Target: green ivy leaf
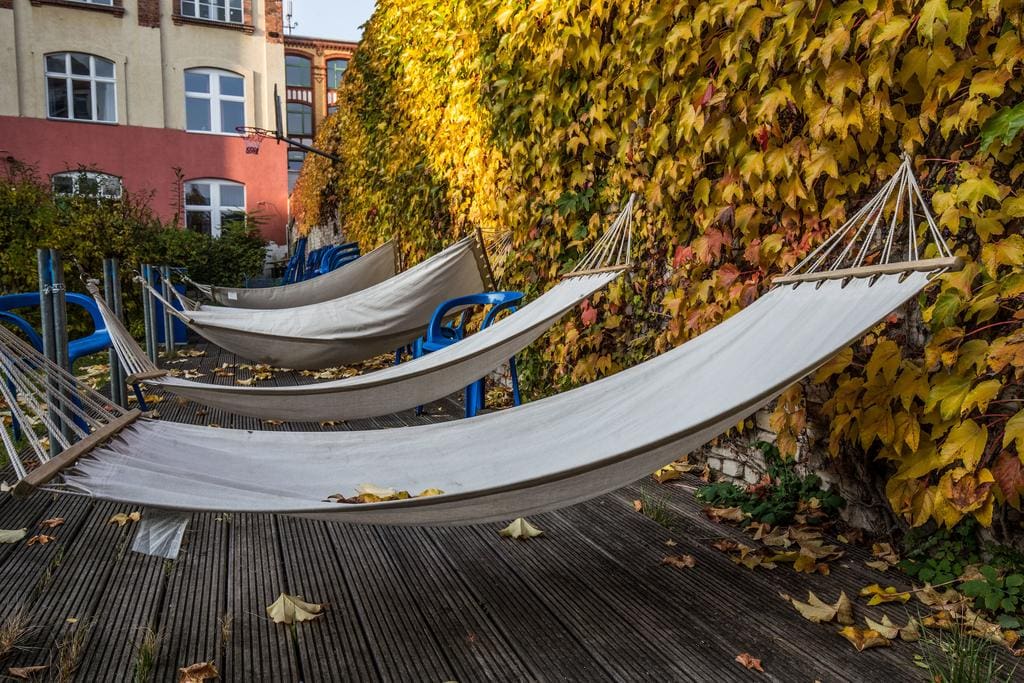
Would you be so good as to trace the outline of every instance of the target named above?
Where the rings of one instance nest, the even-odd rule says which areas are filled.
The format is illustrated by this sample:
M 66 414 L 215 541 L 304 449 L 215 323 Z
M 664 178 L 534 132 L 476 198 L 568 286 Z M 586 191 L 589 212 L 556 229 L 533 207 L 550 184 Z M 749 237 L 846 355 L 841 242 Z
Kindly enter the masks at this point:
M 1002 146 L 1010 145 L 1024 127 L 1024 101 L 1015 106 L 1004 108 L 993 115 L 981 126 L 981 149 L 988 149 L 997 139 L 1001 139 Z

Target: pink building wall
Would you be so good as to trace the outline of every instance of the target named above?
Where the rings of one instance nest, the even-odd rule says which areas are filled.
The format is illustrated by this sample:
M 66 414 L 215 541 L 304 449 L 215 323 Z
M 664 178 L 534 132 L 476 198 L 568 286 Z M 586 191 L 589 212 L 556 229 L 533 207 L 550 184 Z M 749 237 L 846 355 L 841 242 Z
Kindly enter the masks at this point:
M 172 129 L 62 121 L 23 117 L 0 117 L 0 154 L 33 165 L 44 178 L 59 172 L 86 168 L 121 177 L 125 190 L 134 193 L 152 193 L 151 207 L 164 220 L 171 220 L 184 210 L 174 168 L 180 168 L 185 181 L 201 178 L 218 178 L 245 184 L 247 212 L 262 214 L 262 233 L 265 239 L 285 245 L 288 207 L 287 146 L 265 139 L 258 155 L 245 154 L 245 141 L 239 137 L 186 132 Z

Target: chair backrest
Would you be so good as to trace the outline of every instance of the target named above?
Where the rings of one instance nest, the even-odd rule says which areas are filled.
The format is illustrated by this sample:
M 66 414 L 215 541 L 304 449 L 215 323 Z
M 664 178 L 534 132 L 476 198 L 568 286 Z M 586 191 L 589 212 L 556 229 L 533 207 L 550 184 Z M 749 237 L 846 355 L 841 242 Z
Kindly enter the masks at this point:
M 306 256 L 305 254 L 308 237 L 301 237 L 296 242 L 294 251 L 287 264 L 283 280 L 284 284 L 289 284 L 302 279 L 304 265 Z
M 109 336 L 105 322 L 95 301 L 89 296 L 68 291 L 65 295 L 67 303 L 84 309 L 89 314 L 93 324 L 93 331 L 85 336 L 69 341 L 70 355 L 76 357 L 102 349 L 109 345 Z M 0 295 L 0 324 L 5 322 L 19 328 L 39 351 L 43 351 L 43 343 L 41 337 L 31 324 L 22 317 L 12 312 L 19 309 L 39 307 L 41 299 L 39 292 Z
M 450 339 L 451 331 L 455 331 L 455 338 L 461 339 L 473 308 L 477 306 L 492 306 L 485 316 L 480 329 L 484 329 L 493 323 L 502 311 L 514 311 L 524 296 L 523 292 L 513 291 L 496 291 L 468 295 L 447 300 L 436 308 L 427 330 L 426 336 L 428 341 L 439 341 Z M 464 308 L 456 324 L 447 327 L 448 333 L 444 332 L 445 320 L 449 318 L 452 310 Z
M 332 271 L 358 258 L 361 254 L 358 243 L 354 242 L 350 242 L 339 245 L 332 246 L 324 256 L 321 263 L 320 272 L 322 274 Z

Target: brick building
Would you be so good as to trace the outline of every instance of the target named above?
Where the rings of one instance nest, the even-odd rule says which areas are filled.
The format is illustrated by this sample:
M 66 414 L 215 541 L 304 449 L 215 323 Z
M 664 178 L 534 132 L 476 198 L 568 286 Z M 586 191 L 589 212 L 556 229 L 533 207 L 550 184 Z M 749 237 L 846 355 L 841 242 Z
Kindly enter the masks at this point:
M 0 60 L 9 67 L 0 76 L 0 153 L 33 165 L 52 182 L 56 192 L 85 192 L 116 196 L 125 191 L 154 193 L 153 208 L 164 218 L 216 236 L 225 217 L 238 210 L 262 214 L 265 238 L 284 244 L 288 213 L 287 146 L 264 143 L 260 155 L 248 155 L 235 126 L 275 127 L 272 96 L 275 85 L 284 92 L 285 62 L 281 0 L 0 0 Z

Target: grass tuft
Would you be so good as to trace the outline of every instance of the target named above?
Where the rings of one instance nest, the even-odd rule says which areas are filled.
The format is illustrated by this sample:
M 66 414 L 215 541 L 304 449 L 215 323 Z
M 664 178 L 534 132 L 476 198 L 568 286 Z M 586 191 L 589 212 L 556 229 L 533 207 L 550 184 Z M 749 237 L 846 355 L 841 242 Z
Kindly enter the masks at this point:
M 674 528 L 676 521 L 676 516 L 672 511 L 665 497 L 655 493 L 646 488 L 642 488 L 640 493 L 641 513 L 659 525 L 666 528 Z
M 0 661 L 5 660 L 17 651 L 28 638 L 31 630 L 28 618 L 23 611 L 19 610 L 0 623 Z
M 145 683 L 150 680 L 153 671 L 156 663 L 158 649 L 161 641 L 161 635 L 149 627 L 145 627 L 136 654 L 133 677 L 134 683 Z
M 85 643 L 89 630 L 89 626 L 80 622 L 74 626 L 68 635 L 61 640 L 57 647 L 56 678 L 59 683 L 70 683 L 74 678 L 75 673 L 80 665 Z
M 934 683 L 1009 683 L 1014 680 L 1017 666 L 1010 668 L 999 662 L 1002 646 L 970 634 L 967 625 L 957 622 L 947 631 L 923 630 L 919 643 L 921 651 L 915 658 L 917 665 L 928 671 L 928 680 Z

